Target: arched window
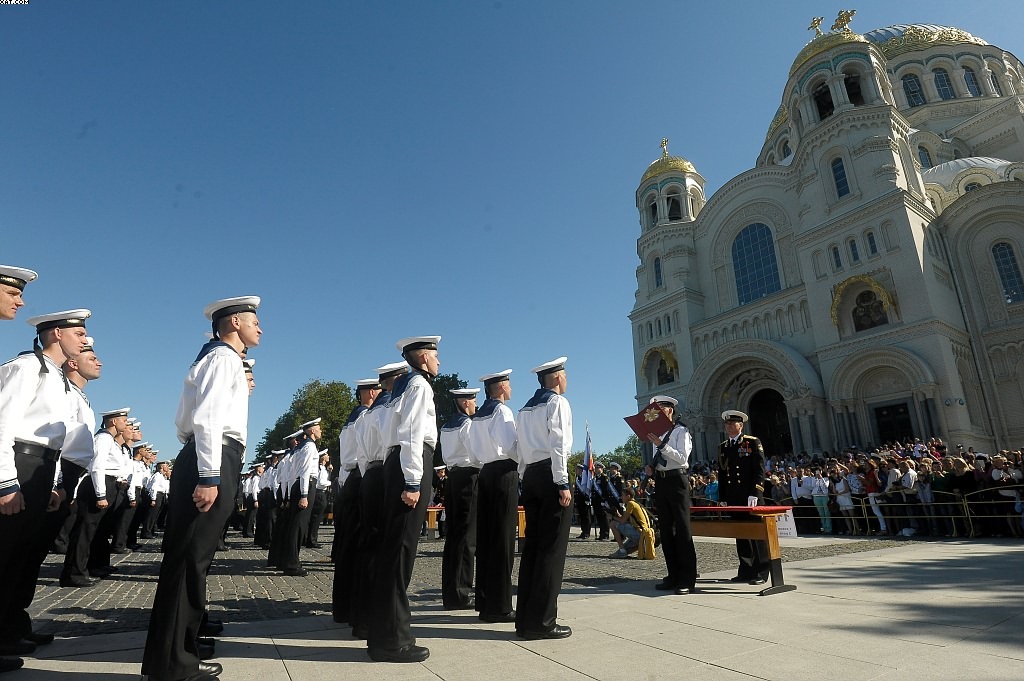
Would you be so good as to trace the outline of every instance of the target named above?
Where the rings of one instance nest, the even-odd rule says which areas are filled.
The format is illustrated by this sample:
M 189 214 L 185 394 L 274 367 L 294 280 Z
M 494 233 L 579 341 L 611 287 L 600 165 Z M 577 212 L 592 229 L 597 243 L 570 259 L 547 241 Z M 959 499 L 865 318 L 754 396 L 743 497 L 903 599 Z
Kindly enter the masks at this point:
M 792 155 L 792 151 L 788 143 L 788 140 L 784 140 L 782 144 L 782 158 L 784 159 Z
M 771 229 L 766 225 L 761 223 L 754 223 L 741 230 L 732 244 L 732 257 L 739 305 L 745 304 L 781 290 L 780 280 Z
M 876 239 L 874 233 L 870 231 L 866 233 L 866 238 L 868 245 L 869 255 L 873 256 L 878 254 L 878 249 Z
M 831 168 L 835 184 L 837 195 L 840 198 L 850 193 L 849 187 L 844 165 L 841 158 L 832 159 Z
M 830 250 L 832 257 L 833 261 L 833 265 L 836 270 L 842 270 L 842 261 L 840 252 L 838 246 L 832 246 Z
M 969 67 L 963 67 L 965 84 L 970 94 L 975 97 L 981 96 L 980 88 L 974 71 Z
M 648 213 L 651 227 L 652 226 L 656 225 L 658 221 L 658 216 L 657 205 L 656 201 L 652 201 L 648 207 Z
M 662 267 L 660 258 L 655 258 L 654 265 L 655 287 L 658 288 L 662 287 L 663 283 L 662 271 Z
M 812 94 L 812 98 L 818 111 L 819 120 L 825 120 L 833 114 L 834 110 L 834 105 L 831 94 L 827 83 L 823 83 L 814 88 Z
M 662 323 L 660 318 L 656 320 L 657 336 L 660 338 L 662 335 Z
M 933 72 L 934 76 L 934 83 L 938 92 L 939 96 L 942 100 L 948 100 L 956 98 L 952 87 L 948 73 L 945 69 L 939 68 Z
M 991 81 L 993 88 L 997 96 L 1004 96 L 996 74 L 993 70 L 991 76 Z
M 1002 287 L 1004 297 L 1007 303 L 1014 303 L 1024 301 L 1024 280 L 1017 262 L 1013 248 L 1008 242 L 998 242 L 992 248 L 992 252 Z
M 919 146 L 918 149 L 919 160 L 923 169 L 927 169 L 933 166 L 932 160 L 929 151 L 923 146 Z
M 648 336 L 648 340 L 653 340 L 654 336 L 653 331 L 653 324 L 650 322 L 647 323 Z
M 844 82 L 848 98 L 851 104 L 855 106 L 863 106 L 865 103 L 860 83 L 860 76 L 856 73 L 849 73 L 844 75 Z
M 672 334 L 671 318 L 668 314 L 665 318 L 666 330 L 666 334 Z
M 850 258 L 852 263 L 857 263 L 860 259 L 859 253 L 856 241 L 854 239 L 850 239 L 848 243 L 848 247 L 850 254 Z
M 981 184 L 977 182 L 972 182 L 967 184 L 964 188 L 965 193 L 974 191 L 981 188 Z
M 669 196 L 667 201 L 668 205 L 668 218 L 670 221 L 675 220 L 682 220 L 681 206 L 681 202 L 678 194 L 674 194 Z
M 910 107 L 922 106 L 925 102 L 920 81 L 916 75 L 912 74 L 903 76 L 902 81 L 905 95 Z

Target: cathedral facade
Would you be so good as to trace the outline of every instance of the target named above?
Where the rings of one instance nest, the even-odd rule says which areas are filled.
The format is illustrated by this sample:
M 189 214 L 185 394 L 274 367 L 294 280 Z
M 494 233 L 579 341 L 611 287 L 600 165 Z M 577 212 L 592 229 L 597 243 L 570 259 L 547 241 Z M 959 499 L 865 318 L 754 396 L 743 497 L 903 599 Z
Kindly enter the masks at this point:
M 687 159 L 664 152 L 645 171 L 635 195 L 640 221 L 636 301 L 631 314 L 638 405 L 661 393 L 679 398 L 682 418 L 693 434 L 697 459 L 709 459 L 722 435 L 721 411 L 738 408 L 751 416 L 747 431 L 763 439 L 768 454 L 814 453 L 936 436 L 983 451 L 1024 446 L 1024 67 L 1013 54 L 955 27 L 900 24 L 858 35 L 840 18 L 831 32 L 818 34 L 797 56 L 755 166 L 705 197 L 705 180 Z

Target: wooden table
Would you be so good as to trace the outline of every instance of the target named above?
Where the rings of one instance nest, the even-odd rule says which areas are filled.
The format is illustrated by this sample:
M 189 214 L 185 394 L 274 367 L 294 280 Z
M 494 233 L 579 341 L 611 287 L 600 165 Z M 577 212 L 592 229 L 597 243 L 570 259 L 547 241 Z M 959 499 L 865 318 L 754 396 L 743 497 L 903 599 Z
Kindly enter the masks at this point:
M 442 504 L 437 506 L 428 506 L 426 518 L 427 528 L 434 533 L 433 537 L 437 538 L 438 522 L 441 513 L 444 509 Z M 522 548 L 522 542 L 525 537 L 525 511 L 521 505 L 518 509 L 517 544 L 516 550 L 521 554 Z
M 771 586 L 760 591 L 759 595 L 763 596 L 795 590 L 797 586 L 785 584 L 777 528 L 778 516 L 783 516 L 793 507 L 789 506 L 693 506 L 690 513 L 707 513 L 713 515 L 697 517 L 691 515 L 691 529 L 693 536 L 706 536 L 767 541 L 769 549 Z

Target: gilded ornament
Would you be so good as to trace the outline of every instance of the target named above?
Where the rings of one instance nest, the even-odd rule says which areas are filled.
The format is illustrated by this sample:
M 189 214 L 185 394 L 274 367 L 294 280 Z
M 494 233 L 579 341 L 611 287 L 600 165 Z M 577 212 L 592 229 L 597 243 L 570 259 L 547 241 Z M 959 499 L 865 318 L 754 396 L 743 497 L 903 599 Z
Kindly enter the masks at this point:
M 779 108 L 769 127 L 766 137 L 766 141 L 775 133 L 778 128 L 788 121 L 788 109 L 783 103 Z
M 885 56 L 889 59 L 904 53 L 928 48 L 940 44 L 948 44 L 967 43 L 981 45 L 989 45 L 986 41 L 976 37 L 969 33 L 960 29 L 952 27 L 928 27 L 916 25 L 907 28 L 902 35 L 893 38 L 881 44 L 880 48 Z
M 864 284 L 873 291 L 881 302 L 884 310 L 888 311 L 895 308 L 895 300 L 892 293 L 871 277 L 866 275 L 856 275 L 846 279 L 836 287 L 831 308 L 831 320 L 838 329 L 840 324 L 839 315 L 839 308 L 843 299 L 843 295 L 847 288 L 855 284 Z
M 650 164 L 641 179 L 641 185 L 653 176 L 673 171 L 680 171 L 685 173 L 692 172 L 696 172 L 695 167 L 688 161 L 681 157 L 669 155 L 667 147 L 669 142 L 668 138 L 662 138 L 661 142 L 662 156 Z
M 653 407 L 644 411 L 644 418 L 646 422 L 650 423 L 658 419 L 662 412 L 658 409 Z

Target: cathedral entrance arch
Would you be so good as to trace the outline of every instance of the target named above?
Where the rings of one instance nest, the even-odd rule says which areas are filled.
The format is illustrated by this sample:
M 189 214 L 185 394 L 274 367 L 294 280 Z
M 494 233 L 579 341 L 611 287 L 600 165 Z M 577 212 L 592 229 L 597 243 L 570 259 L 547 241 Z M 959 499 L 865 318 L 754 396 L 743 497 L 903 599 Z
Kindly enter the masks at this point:
M 893 404 L 873 407 L 874 421 L 878 436 L 878 442 L 882 444 L 900 442 L 906 442 L 912 439 L 914 434 L 913 421 L 911 417 L 911 411 L 909 402 L 904 401 Z
M 762 440 L 766 456 L 781 455 L 793 450 L 787 410 L 783 396 L 777 391 L 773 389 L 762 389 L 751 396 L 749 404 L 749 422 L 747 431 Z

